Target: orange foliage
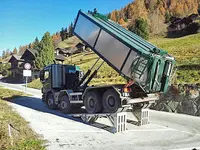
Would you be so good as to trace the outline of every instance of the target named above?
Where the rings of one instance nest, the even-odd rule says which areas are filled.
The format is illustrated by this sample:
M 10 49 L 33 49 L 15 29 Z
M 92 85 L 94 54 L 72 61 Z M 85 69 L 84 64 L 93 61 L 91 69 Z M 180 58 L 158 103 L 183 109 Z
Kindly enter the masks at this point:
M 123 19 L 124 18 L 120 18 L 118 22 L 121 26 L 122 25 L 125 23 Z

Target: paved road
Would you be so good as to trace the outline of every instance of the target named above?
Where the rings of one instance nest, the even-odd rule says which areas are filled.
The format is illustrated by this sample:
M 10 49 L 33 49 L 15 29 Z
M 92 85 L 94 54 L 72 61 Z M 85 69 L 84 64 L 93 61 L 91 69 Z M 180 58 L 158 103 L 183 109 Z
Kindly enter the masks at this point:
M 17 112 L 29 122 L 31 127 L 39 134 L 43 136 L 44 139 L 48 140 L 47 147 L 48 150 L 61 149 L 77 150 L 86 149 L 88 150 L 93 149 L 101 149 L 118 150 L 137 149 L 158 150 L 162 149 L 166 150 L 171 149 L 175 149 L 192 150 L 193 148 L 200 149 L 200 118 L 191 116 L 177 114 L 173 114 L 164 112 L 150 111 L 150 124 L 141 127 L 135 126 L 128 124 L 128 128 L 129 130 L 123 133 L 113 134 L 101 128 L 102 124 L 109 124 L 108 120 L 101 118 L 96 125 L 92 126 L 83 123 L 78 119 L 72 118 L 67 115 L 63 114 L 58 111 L 49 110 L 46 106 L 44 106 L 40 99 L 41 95 L 40 91 L 28 88 L 26 92 L 33 93 L 34 97 L 22 97 L 15 100 L 11 103 L 12 107 L 16 109 Z M 0 84 L 12 89 L 21 90 L 25 90 L 21 85 L 0 83 Z

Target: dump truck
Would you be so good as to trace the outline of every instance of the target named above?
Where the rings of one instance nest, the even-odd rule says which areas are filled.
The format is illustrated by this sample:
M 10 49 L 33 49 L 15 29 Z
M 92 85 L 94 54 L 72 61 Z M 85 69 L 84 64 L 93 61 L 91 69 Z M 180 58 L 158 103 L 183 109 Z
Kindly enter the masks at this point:
M 175 59 L 167 53 L 167 51 L 160 49 L 118 24 L 109 19 L 105 16 L 96 12 L 97 11 L 85 13 L 80 10 L 77 15 L 73 29 L 73 34 L 77 37 L 91 49 L 95 53 L 99 56 L 95 63 L 91 64 L 91 68 L 86 72 L 84 73 L 79 66 L 63 64 L 52 64 L 45 67 L 40 73 L 40 79 L 43 84 L 42 91 L 42 101 L 47 104 L 50 109 L 54 109 L 58 108 L 65 113 L 70 113 L 74 110 L 83 106 L 84 106 L 87 114 L 114 113 L 121 111 L 125 111 L 127 107 L 132 108 L 139 107 L 141 108 L 156 101 L 161 93 L 165 93 L 170 83 L 170 79 L 172 74 L 175 63 Z M 98 71 L 104 62 L 105 62 L 122 76 L 127 82 L 127 84 L 97 85 L 89 85 L 90 81 L 95 77 Z

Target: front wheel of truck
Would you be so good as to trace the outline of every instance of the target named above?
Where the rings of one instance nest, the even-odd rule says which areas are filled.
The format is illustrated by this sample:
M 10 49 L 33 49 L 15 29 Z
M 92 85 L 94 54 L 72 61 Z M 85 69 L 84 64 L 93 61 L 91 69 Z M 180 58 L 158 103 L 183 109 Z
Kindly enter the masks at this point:
M 62 97 L 61 95 L 60 102 L 60 110 L 64 113 L 69 113 L 71 110 L 71 106 L 68 96 L 64 95 Z
M 57 104 L 56 106 L 54 98 L 53 93 L 48 93 L 47 95 L 47 99 L 46 100 L 47 104 L 50 109 L 56 109 L 57 108 Z

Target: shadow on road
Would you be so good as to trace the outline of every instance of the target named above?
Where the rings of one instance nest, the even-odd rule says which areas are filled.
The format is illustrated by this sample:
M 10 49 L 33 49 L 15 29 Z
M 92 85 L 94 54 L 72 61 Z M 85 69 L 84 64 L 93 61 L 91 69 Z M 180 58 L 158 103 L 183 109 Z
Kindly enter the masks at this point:
M 109 132 L 111 132 L 113 131 L 113 127 L 99 123 L 95 122 L 94 124 L 84 123 L 80 117 L 72 117 L 72 115 L 63 113 L 58 110 L 52 110 L 47 107 L 42 101 L 40 98 L 31 97 L 27 96 L 16 96 L 14 97 L 9 97 L 9 99 L 3 99 L 9 102 L 17 104 L 21 106 L 36 110 L 42 112 L 51 114 L 68 119 L 82 123 L 88 125 L 99 128 L 99 129 L 103 129 Z M 71 114 L 86 113 L 85 109 L 81 108 L 80 109 L 72 110 Z

